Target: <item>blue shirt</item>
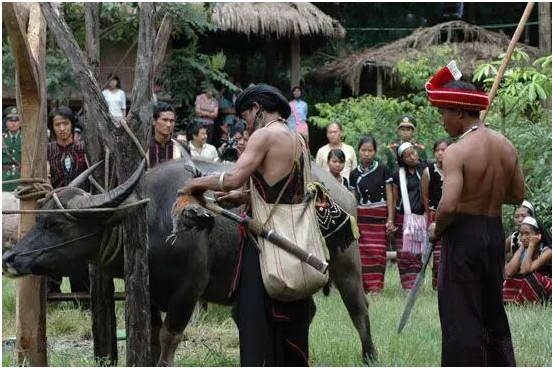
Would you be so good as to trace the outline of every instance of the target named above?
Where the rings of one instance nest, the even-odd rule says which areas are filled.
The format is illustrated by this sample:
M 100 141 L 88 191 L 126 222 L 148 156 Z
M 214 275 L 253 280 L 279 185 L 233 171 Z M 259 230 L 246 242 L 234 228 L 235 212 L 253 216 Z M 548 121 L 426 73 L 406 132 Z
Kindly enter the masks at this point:
M 292 111 L 293 111 L 294 110 L 292 102 L 296 102 L 296 109 L 300 122 L 306 122 L 308 113 L 308 106 L 306 102 L 301 99 L 296 99 L 289 102 Z M 296 122 L 295 116 L 296 115 L 292 112 L 291 113 L 287 120 L 287 124 L 290 129 L 296 131 L 298 122 Z

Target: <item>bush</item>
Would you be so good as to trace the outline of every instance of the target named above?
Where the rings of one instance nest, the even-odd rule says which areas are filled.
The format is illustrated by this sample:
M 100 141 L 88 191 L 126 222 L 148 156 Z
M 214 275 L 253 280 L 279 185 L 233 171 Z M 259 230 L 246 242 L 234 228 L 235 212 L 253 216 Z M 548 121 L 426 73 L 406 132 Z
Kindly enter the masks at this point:
M 334 106 L 326 103 L 315 104 L 317 114 L 309 118 L 310 122 L 320 127 L 324 127 L 331 122 L 340 122 L 343 126 L 343 139 L 347 144 L 357 147 L 359 138 L 363 135 L 370 134 L 374 136 L 381 148 L 378 152 L 378 158 L 383 158 L 385 145 L 397 140 L 397 121 L 400 116 L 407 114 L 414 116 L 417 122 L 416 139 L 427 147 L 432 146 L 434 140 L 440 137 L 446 137 L 446 134 L 440 123 L 440 117 L 437 109 L 431 106 L 423 94 L 408 95 L 408 99 L 398 99 L 366 95 L 355 98 L 344 99 Z M 427 149 L 429 157 L 431 152 Z

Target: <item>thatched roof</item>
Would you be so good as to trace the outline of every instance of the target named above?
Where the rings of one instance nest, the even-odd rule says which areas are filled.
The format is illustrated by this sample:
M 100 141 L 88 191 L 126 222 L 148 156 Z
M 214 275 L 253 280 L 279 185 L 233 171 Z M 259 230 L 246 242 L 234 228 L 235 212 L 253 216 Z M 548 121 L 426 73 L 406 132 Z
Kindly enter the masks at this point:
M 333 77 L 338 78 L 349 85 L 354 95 L 358 95 L 361 77 L 364 67 L 379 68 L 387 75 L 391 77 L 392 70 L 401 59 L 413 53 L 424 53 L 434 46 L 441 45 L 448 45 L 451 49 L 458 66 L 464 75 L 471 75 L 478 64 L 495 59 L 501 54 L 505 52 L 511 39 L 503 34 L 495 32 L 461 21 L 450 21 L 426 28 L 418 28 L 411 35 L 380 47 L 371 48 L 349 55 L 326 64 L 315 72 L 318 77 Z M 517 46 L 534 56 L 538 55 L 538 49 L 523 44 Z
M 217 3 L 214 7 L 211 17 L 212 21 L 219 25 L 224 29 L 248 35 L 252 34 L 260 36 L 273 35 L 279 38 L 286 38 L 303 36 L 322 35 L 327 37 L 340 38 L 345 37 L 345 31 L 338 21 L 327 15 L 310 3 L 249 2 L 228 2 L 226 3 Z

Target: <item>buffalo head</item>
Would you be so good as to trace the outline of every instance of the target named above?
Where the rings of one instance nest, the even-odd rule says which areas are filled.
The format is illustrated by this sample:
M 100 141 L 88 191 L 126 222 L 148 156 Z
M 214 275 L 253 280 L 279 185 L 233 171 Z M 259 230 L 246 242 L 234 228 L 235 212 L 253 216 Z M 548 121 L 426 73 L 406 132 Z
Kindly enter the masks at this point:
M 91 213 L 71 213 L 72 217 L 67 217 L 62 213 L 44 213 L 36 215 L 36 223 L 18 243 L 2 255 L 2 262 L 3 274 L 11 277 L 15 277 L 29 274 L 43 275 L 52 274 L 63 274 L 71 272 L 72 263 L 78 260 L 92 260 L 98 255 L 103 231 L 114 225 L 114 219 L 122 219 L 128 209 L 115 214 L 111 212 Z M 117 207 L 130 197 L 139 181 L 144 169 L 145 160 L 129 179 L 114 189 L 102 194 L 91 195 L 78 187 L 88 178 L 100 163 L 92 166 L 75 179 L 68 186 L 55 190 L 56 194 L 64 208 L 69 209 L 102 208 Z M 41 209 L 59 209 L 55 201 L 52 197 L 42 205 Z

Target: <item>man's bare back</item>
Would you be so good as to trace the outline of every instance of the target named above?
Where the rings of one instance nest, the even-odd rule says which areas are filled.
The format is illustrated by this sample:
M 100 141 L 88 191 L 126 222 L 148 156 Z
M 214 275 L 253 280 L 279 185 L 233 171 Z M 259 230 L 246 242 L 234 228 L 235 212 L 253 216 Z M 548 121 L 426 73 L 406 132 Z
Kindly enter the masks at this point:
M 284 124 L 277 122 L 255 132 L 260 136 L 252 138 L 263 141 L 263 147 L 265 152 L 265 156 L 262 163 L 258 168 L 258 172 L 261 174 L 268 185 L 272 186 L 290 174 L 295 160 L 300 158 L 302 148 L 300 140 L 297 134 L 293 132 Z M 296 157 L 295 154 L 295 146 L 296 148 Z
M 463 183 L 456 211 L 458 213 L 497 216 L 501 214 L 502 204 L 519 204 L 522 200 L 516 194 L 521 193 L 521 189 L 516 187 L 524 182 L 515 177 L 521 176 L 521 172 L 518 168 L 518 157 L 514 145 L 500 134 L 483 126 L 469 134 L 458 142 L 449 146 L 444 155 L 444 167 L 453 166 L 461 175 Z M 455 174 L 458 181 L 460 176 Z

